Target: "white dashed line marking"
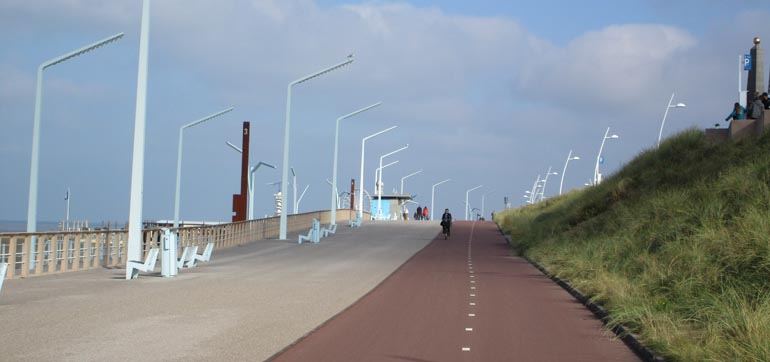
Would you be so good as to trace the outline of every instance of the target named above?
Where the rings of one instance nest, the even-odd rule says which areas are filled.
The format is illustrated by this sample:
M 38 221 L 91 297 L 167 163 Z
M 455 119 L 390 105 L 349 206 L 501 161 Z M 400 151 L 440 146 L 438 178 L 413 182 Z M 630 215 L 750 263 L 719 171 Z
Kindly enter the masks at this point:
M 465 331 L 473 331 L 473 328 L 465 328 Z
M 477 304 L 473 302 L 470 302 L 469 304 L 470 306 L 474 306 Z
M 462 347 L 462 351 L 470 351 L 470 347 Z
M 475 294 L 470 294 L 470 297 L 474 297 L 477 295 Z
M 473 313 L 469 313 L 468 316 L 471 317 L 475 317 L 475 314 Z
M 477 288 L 475 286 L 471 286 L 471 289 L 474 290 Z
M 472 280 L 469 282 L 474 283 L 475 283 L 475 280 Z

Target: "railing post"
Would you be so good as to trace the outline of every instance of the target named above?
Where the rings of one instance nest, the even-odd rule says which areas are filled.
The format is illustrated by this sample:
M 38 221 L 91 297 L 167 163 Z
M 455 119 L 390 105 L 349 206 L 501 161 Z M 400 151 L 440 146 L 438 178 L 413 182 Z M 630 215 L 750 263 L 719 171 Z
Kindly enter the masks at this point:
M 17 241 L 15 237 L 11 237 L 9 241 L 8 256 L 7 262 L 11 271 L 7 274 L 9 275 L 8 279 L 13 279 L 15 275 L 16 265 L 16 247 Z
M 45 238 L 40 238 L 40 239 L 36 246 L 37 248 L 37 252 L 35 256 L 35 275 L 41 275 L 43 272 L 44 250 Z

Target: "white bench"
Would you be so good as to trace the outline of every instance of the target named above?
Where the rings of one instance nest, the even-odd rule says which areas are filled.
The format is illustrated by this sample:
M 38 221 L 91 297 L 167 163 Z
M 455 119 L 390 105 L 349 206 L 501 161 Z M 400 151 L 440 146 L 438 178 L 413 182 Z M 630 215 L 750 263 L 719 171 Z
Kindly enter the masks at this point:
M 356 219 L 351 219 L 349 222 L 350 227 L 360 227 L 362 222 L 362 220 L 360 216 L 357 216 Z
M 330 224 L 330 226 L 326 228 L 321 228 L 321 232 L 323 235 L 323 237 L 328 237 L 329 234 L 335 234 L 336 232 L 337 225 L 336 223 L 334 224 Z
M 180 269 L 187 265 L 188 268 L 194 266 L 195 258 L 199 246 L 188 246 L 184 248 L 182 254 L 180 258 L 177 262 L 177 268 Z
M 146 272 L 151 272 L 154 270 L 156 262 L 158 258 L 159 248 L 152 248 L 149 252 L 148 256 L 144 262 L 138 261 L 127 261 L 126 266 L 126 279 L 134 279 L 138 277 L 139 271 Z
M 4 281 L 6 274 L 8 266 L 8 263 L 7 263 L 3 262 L 5 263 L 0 263 L 0 292 L 2 289 L 3 281 Z
M 196 261 L 209 262 L 211 257 L 212 252 L 215 244 L 214 242 L 209 242 L 204 249 L 204 252 L 201 254 L 197 254 L 198 246 L 195 246 L 194 252 L 191 253 L 191 260 L 187 263 L 187 267 L 190 268 L 195 267 Z
M 302 244 L 303 240 L 308 241 L 315 243 L 320 242 L 320 234 L 321 232 L 320 223 L 317 219 L 313 219 L 311 227 L 309 230 L 307 235 L 299 235 L 298 240 L 298 244 Z

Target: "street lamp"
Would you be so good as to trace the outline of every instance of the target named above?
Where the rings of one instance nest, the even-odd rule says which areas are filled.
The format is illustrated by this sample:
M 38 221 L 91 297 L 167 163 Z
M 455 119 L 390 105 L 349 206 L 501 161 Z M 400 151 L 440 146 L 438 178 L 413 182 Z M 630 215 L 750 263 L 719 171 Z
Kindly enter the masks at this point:
M 254 173 L 258 170 L 260 166 L 266 166 L 274 169 L 277 167 L 267 162 L 260 161 L 254 166 L 252 166 L 248 175 L 248 197 L 249 201 L 248 208 L 247 219 L 253 219 L 254 190 Z M 236 146 L 229 141 L 225 143 L 237 152 L 242 153 L 242 149 Z
M 361 155 L 360 176 L 359 180 L 360 184 L 359 189 L 361 190 L 358 201 L 359 202 L 358 209 L 358 217 L 362 219 L 363 217 L 363 207 L 364 185 L 364 164 L 365 146 L 365 142 L 369 139 L 382 134 L 391 130 L 398 126 L 393 126 L 375 133 L 371 135 L 367 136 L 362 139 Z
M 484 186 L 482 185 L 480 185 L 473 188 L 466 190 L 465 209 L 465 219 L 466 221 L 469 220 L 469 205 L 468 201 L 469 195 L 470 192 L 480 188 Z
M 179 132 L 178 153 L 177 166 L 174 213 L 174 221 L 173 228 L 179 228 L 180 199 L 181 169 L 182 162 L 183 134 L 184 129 L 192 127 L 234 110 L 234 106 L 226 109 L 180 127 Z
M 555 172 L 551 172 L 552 168 L 550 165 L 547 173 L 543 181 L 542 190 L 541 188 L 540 197 L 541 202 L 544 198 L 544 193 L 547 182 L 548 179 L 550 175 L 558 175 L 558 173 L 554 171 Z
M 31 157 L 28 206 L 27 227 L 27 232 L 37 232 L 37 205 L 39 158 L 40 138 L 40 124 L 42 104 L 42 93 L 43 71 L 50 67 L 89 52 L 123 37 L 125 33 L 119 33 L 108 38 L 86 46 L 44 62 L 38 67 L 33 128 Z M 35 265 L 34 253 L 36 249 L 36 237 L 32 236 L 31 249 L 33 252 L 29 253 L 29 267 L 34 269 Z
M 293 197 L 293 214 L 297 214 L 298 209 L 297 198 L 297 189 L 296 174 L 293 167 L 291 167 L 290 170 L 292 174 Z
M 381 206 L 382 186 L 382 163 L 384 158 L 406 149 L 410 146 L 407 144 L 403 147 L 398 149 L 384 155 L 380 156 L 379 165 L 380 172 L 377 185 L 378 197 L 378 208 L 377 215 L 378 215 L 377 219 L 379 219 L 382 214 Z
M 565 164 L 561 177 L 559 192 L 559 195 L 563 194 L 562 193 L 564 177 L 565 177 L 567 166 L 570 160 L 580 160 L 580 156 L 572 156 L 572 150 L 570 150 L 567 158 Z
M 600 148 L 597 156 L 594 175 L 594 185 L 598 185 L 601 181 L 600 166 L 600 160 L 602 153 L 604 144 L 607 139 L 617 139 L 620 137 L 616 134 L 608 136 L 610 128 L 608 127 L 602 140 Z
M 334 150 L 332 184 L 332 194 L 330 223 L 332 225 L 336 224 L 336 214 L 338 194 L 337 193 L 337 170 L 338 150 L 338 146 L 339 124 L 341 120 L 348 118 L 378 106 L 382 103 L 378 102 L 350 113 L 341 117 L 337 118 L 335 127 Z
M 250 191 L 248 210 L 248 217 L 250 220 L 254 218 L 253 216 L 254 196 L 254 173 L 258 170 L 260 166 L 265 166 L 276 170 L 276 166 L 272 165 L 272 164 L 260 161 L 254 166 L 250 169 L 249 180 L 249 193 Z
M 375 180 L 380 180 L 379 174 L 380 175 L 382 171 L 382 169 L 383 169 L 396 164 L 400 162 L 397 160 L 395 161 L 394 161 L 382 166 L 383 167 L 379 167 L 375 170 L 375 174 L 374 176 Z M 379 187 L 379 183 L 375 188 L 377 189 Z
M 433 213 L 434 209 L 434 205 L 435 187 L 437 186 L 447 182 L 451 180 L 452 179 L 446 179 L 438 183 L 432 185 L 431 202 L 431 208 L 430 213 L 431 211 L 430 219 L 434 221 L 434 217 Z
M 672 106 L 672 102 L 674 97 L 674 93 L 672 93 L 672 94 L 667 107 L 660 127 L 658 140 L 657 145 L 658 148 L 661 142 L 662 132 L 666 119 L 669 109 L 674 108 L 682 108 L 686 107 L 686 104 L 680 102 Z
M 344 61 L 322 70 L 298 79 L 290 83 L 287 87 L 287 100 L 286 107 L 285 128 L 283 154 L 282 180 L 281 183 L 281 194 L 284 198 L 286 196 L 288 184 L 289 158 L 290 126 L 291 97 L 292 93 L 292 87 L 296 85 L 312 79 L 345 66 L 353 62 L 353 56 L 352 54 Z M 287 212 L 282 212 L 280 216 L 279 239 L 285 240 L 287 232 Z
M 403 189 L 404 181 L 405 179 L 416 175 L 422 172 L 424 170 L 420 170 L 418 171 L 413 173 L 405 176 L 401 178 L 400 193 L 402 196 L 404 193 Z
M 143 232 L 142 227 L 143 187 L 146 111 L 146 104 L 148 69 L 149 38 L 150 24 L 150 0 L 143 0 L 138 63 L 134 132 L 129 209 L 129 218 L 126 260 L 142 260 L 141 248 Z M 131 279 L 131 274 L 129 268 L 126 268 L 126 279 Z
M 532 204 L 535 202 L 535 198 L 537 194 L 537 188 L 539 184 L 540 180 L 540 175 L 539 173 L 533 185 L 531 192 L 528 192 L 530 196 L 529 203 Z
M 482 194 L 482 200 L 481 213 L 482 217 L 485 217 L 485 196 L 493 193 L 497 190 L 493 190 L 486 193 Z

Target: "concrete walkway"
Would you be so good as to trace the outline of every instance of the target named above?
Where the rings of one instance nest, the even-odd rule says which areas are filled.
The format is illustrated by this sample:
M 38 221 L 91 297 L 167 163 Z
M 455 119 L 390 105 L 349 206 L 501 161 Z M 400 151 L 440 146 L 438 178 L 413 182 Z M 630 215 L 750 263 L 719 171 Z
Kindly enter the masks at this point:
M 126 281 L 124 269 L 105 269 L 6 281 L 0 296 L 0 361 L 125 361 L 129 358 L 144 361 L 261 361 L 280 351 L 361 298 L 435 237 L 440 230 L 436 222 L 366 222 L 363 228 L 352 229 L 340 224 L 337 234 L 322 240 L 320 244 L 296 244 L 296 235 L 290 235 L 290 241 L 268 240 L 214 252 L 211 263 L 203 263 L 193 269 L 183 269 L 175 279 L 143 274 L 138 280 Z

